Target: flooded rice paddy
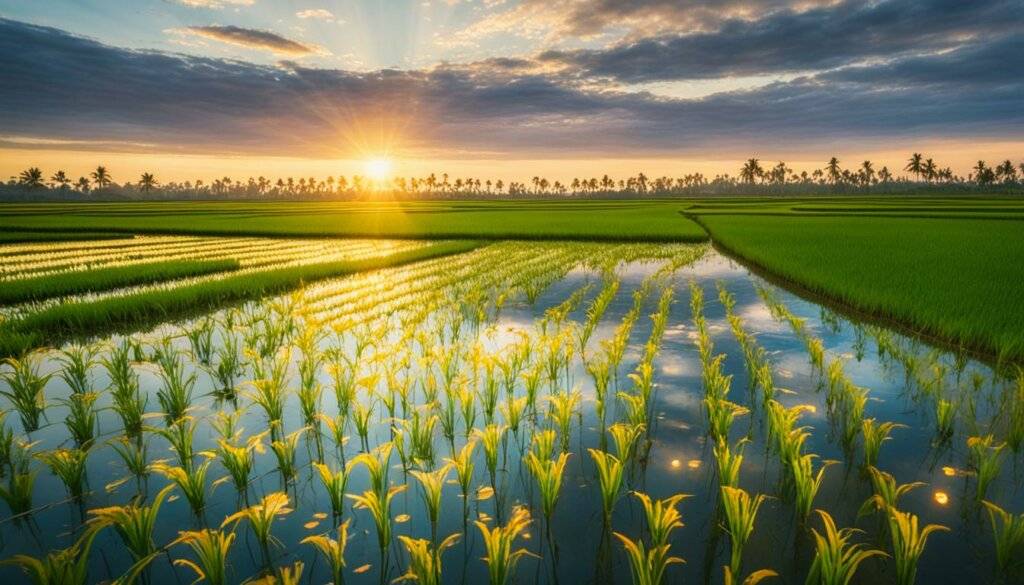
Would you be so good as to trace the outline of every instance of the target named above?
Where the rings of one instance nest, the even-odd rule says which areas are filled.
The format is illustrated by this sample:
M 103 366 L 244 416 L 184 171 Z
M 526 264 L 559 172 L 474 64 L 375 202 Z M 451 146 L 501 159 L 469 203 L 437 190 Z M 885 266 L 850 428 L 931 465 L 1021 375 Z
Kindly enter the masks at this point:
M 995 374 L 992 367 L 872 324 L 859 323 L 768 283 L 714 250 L 690 245 L 511 243 L 317 284 L 291 294 L 142 332 L 46 351 L 2 367 L 6 434 L 0 441 L 3 495 L 0 557 L 37 556 L 74 546 L 61 562 L 82 561 L 90 583 L 116 579 L 136 565 L 138 583 L 191 583 L 201 573 L 216 583 L 218 562 L 201 559 L 194 548 L 203 539 L 221 538 L 227 583 L 273 577 L 283 583 L 301 562 L 301 583 L 331 583 L 335 571 L 314 540 L 328 550 L 345 541 L 343 579 L 346 584 L 391 582 L 421 564 L 438 547 L 443 583 L 544 583 L 640 583 L 626 549 L 634 543 L 662 552 L 665 583 L 722 583 L 727 565 L 741 578 L 763 568 L 779 573 L 771 582 L 803 583 L 816 562 L 814 531 L 824 534 L 821 509 L 841 528 L 856 527 L 849 543 L 886 553 L 865 559 L 856 570 L 855 583 L 907 583 L 906 557 L 894 552 L 888 519 L 896 511 L 948 529 L 931 533 L 915 566 L 917 583 L 972 583 L 1014 579 L 1013 567 L 1000 567 L 986 500 L 1014 514 L 1023 510 L 1018 452 L 1024 433 L 1021 381 Z M 111 507 L 151 504 L 160 499 L 151 535 L 132 548 Z M 735 488 L 764 497 L 745 539 L 724 499 Z M 666 502 L 680 513 L 682 526 L 652 531 L 639 494 Z M 863 506 L 884 485 L 885 472 L 898 484 L 921 483 L 887 506 Z M 45 404 L 19 405 L 16 384 L 45 383 Z M 486 545 L 506 528 L 511 549 L 530 553 L 503 559 Z M 0 572 L 13 583 L 24 580 L 20 567 L 7 565 Z M 609 475 L 602 479 L 595 461 L 609 456 Z

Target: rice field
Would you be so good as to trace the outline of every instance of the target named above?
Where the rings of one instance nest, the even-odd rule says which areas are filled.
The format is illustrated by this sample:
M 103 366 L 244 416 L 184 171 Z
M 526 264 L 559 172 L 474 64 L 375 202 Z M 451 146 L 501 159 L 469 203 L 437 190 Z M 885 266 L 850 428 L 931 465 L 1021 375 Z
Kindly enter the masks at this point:
M 3 308 L 6 327 L 56 309 L 134 298 L 155 288 L 169 295 L 209 284 L 341 262 L 364 269 L 337 276 L 325 271 L 290 291 L 239 297 L 224 308 L 203 305 L 119 332 L 78 335 L 3 363 L 1 368 L 0 497 L 0 575 L 20 583 L 30 574 L 39 583 L 325 583 L 635 583 L 945 583 L 1018 581 L 1024 540 L 1024 502 L 1016 475 L 1024 437 L 1024 377 L 873 324 L 848 319 L 762 279 L 704 244 L 548 242 L 436 243 L 357 240 L 319 241 L 137 236 L 133 240 L 0 246 L 5 282 L 170 261 L 236 261 L 236 270 L 33 300 Z

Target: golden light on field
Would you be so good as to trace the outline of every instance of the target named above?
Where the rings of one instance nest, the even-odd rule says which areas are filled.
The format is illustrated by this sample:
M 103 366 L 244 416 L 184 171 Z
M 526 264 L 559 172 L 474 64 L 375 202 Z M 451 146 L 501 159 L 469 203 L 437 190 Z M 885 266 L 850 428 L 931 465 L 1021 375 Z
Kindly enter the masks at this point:
M 947 493 L 943 491 L 935 491 L 933 497 L 935 502 L 939 504 L 944 506 L 949 503 L 949 497 Z
M 384 157 L 370 158 L 364 163 L 365 173 L 372 181 L 384 181 L 391 178 L 393 165 L 390 159 Z

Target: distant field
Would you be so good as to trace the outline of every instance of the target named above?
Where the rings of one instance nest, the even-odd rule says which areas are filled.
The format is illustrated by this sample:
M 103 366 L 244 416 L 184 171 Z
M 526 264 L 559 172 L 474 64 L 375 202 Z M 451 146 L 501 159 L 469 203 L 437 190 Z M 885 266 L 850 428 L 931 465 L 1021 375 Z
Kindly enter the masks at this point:
M 163 233 L 308 237 L 334 236 L 403 238 L 560 239 L 613 241 L 703 241 L 707 237 L 701 228 L 677 213 L 681 206 L 676 202 L 647 201 L 499 202 L 462 202 L 229 203 L 197 202 L 58 204 L 5 204 L 0 229 L 17 230 L 116 231 L 138 233 Z

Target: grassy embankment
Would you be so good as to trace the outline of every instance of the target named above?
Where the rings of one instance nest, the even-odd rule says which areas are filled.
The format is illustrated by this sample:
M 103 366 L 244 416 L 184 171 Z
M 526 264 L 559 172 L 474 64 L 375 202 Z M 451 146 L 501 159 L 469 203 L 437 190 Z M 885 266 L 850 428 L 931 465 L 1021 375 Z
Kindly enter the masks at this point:
M 821 210 L 779 206 L 766 215 L 763 208 L 737 204 L 705 207 L 691 210 L 719 247 L 775 276 L 861 313 L 895 322 L 920 334 L 1006 361 L 1024 361 L 1024 265 L 1024 216 L 1012 212 L 991 220 L 963 216 L 962 206 L 950 205 L 947 209 L 921 204 L 915 210 L 926 217 L 913 217 L 914 207 L 903 206 L 902 217 L 891 217 L 892 205 L 859 205 L 854 216 L 839 206 L 818 206 Z
M 161 261 L 141 264 L 114 266 L 85 270 L 80 270 L 14 280 L 6 282 L 0 288 L 0 305 L 17 303 L 91 292 L 106 291 L 131 286 L 141 285 L 237 270 L 240 266 L 237 260 L 229 259 L 187 260 Z
M 230 275 L 222 279 L 167 289 L 143 291 L 91 301 L 75 302 L 53 306 L 11 321 L 0 323 L 0 356 L 15 355 L 43 345 L 56 343 L 67 338 L 93 336 L 123 329 L 151 326 L 173 318 L 286 291 L 309 282 L 465 252 L 477 247 L 479 243 L 472 240 L 436 243 L 406 252 L 360 260 L 330 262 L 286 267 L 245 274 Z
M 372 202 L 262 203 L 170 202 L 69 204 L 22 204 L 5 206 L 5 216 L 0 219 L 0 230 L 121 231 L 135 233 L 160 233 L 307 237 L 329 236 L 450 239 L 501 239 L 627 241 L 704 241 L 708 238 L 700 227 L 675 213 L 682 207 L 677 201 L 627 201 Z

